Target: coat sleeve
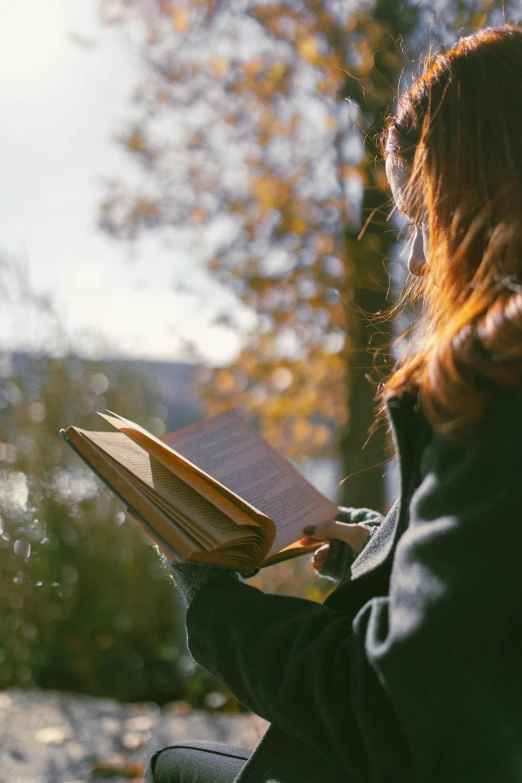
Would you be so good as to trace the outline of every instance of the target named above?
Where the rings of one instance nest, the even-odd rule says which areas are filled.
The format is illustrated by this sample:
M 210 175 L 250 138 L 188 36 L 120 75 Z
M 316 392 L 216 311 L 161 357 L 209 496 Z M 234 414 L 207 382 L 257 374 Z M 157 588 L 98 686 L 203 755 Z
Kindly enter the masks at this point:
M 451 783 L 507 782 L 522 779 L 522 649 L 520 630 L 522 614 L 522 426 L 518 432 L 482 438 L 463 448 L 436 435 L 423 453 L 420 483 L 410 502 L 410 525 L 396 547 L 388 595 L 376 597 L 363 606 L 354 619 L 337 610 L 302 599 L 266 594 L 248 585 L 218 577 L 203 588 L 187 613 L 188 646 L 196 660 L 219 677 L 247 707 L 303 742 L 360 781 L 427 781 Z

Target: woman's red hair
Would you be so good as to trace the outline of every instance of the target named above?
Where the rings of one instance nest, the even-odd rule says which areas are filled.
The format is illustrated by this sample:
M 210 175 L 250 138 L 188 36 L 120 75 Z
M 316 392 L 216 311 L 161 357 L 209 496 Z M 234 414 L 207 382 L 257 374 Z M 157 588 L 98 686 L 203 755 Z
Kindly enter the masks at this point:
M 399 304 L 423 300 L 423 312 L 409 346 L 376 396 L 384 403 L 390 396 L 407 391 L 418 392 L 423 411 L 434 428 L 454 438 L 483 420 L 493 384 L 509 387 L 522 386 L 522 29 L 512 26 L 485 29 L 461 39 L 453 48 L 426 61 L 423 75 L 416 80 L 410 90 L 400 98 L 396 115 L 388 120 L 383 137 L 383 152 L 400 157 L 411 169 L 408 198 L 412 220 L 428 222 L 429 233 L 428 273 L 407 289 Z

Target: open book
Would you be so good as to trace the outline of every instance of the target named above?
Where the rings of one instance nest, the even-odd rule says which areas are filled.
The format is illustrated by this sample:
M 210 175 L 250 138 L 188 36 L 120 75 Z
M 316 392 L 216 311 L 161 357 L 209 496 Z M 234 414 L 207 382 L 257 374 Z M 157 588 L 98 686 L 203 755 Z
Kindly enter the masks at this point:
M 210 563 L 251 575 L 262 567 L 314 550 L 319 544 L 307 547 L 299 545 L 303 527 L 336 518 L 338 508 L 311 485 L 293 466 L 262 439 L 233 408 L 214 417 L 185 428 L 161 440 L 134 423 L 114 414 L 99 414 L 115 428 L 115 432 L 93 432 L 73 427 L 61 431 L 61 435 L 146 527 L 151 536 L 172 559 Z

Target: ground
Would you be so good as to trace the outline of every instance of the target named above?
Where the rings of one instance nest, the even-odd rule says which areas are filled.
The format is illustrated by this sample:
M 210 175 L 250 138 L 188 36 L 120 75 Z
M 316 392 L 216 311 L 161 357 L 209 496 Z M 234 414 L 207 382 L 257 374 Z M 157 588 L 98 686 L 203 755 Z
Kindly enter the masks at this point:
M 193 711 L 185 703 L 177 702 L 161 708 L 154 704 L 123 704 L 106 699 L 44 691 L 8 690 L 0 693 L 0 783 L 130 783 L 141 783 L 148 760 L 155 750 L 181 741 L 206 739 L 251 748 L 255 746 L 266 729 L 267 723 L 252 715 L 232 716 Z

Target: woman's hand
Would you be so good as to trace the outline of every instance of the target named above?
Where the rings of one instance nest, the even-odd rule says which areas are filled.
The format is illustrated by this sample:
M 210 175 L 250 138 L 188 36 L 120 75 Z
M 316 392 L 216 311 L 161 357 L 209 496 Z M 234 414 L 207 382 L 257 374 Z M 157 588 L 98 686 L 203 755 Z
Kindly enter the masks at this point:
M 313 556 L 312 566 L 316 571 L 321 572 L 325 564 L 329 551 L 329 540 L 335 539 L 343 541 L 349 544 L 356 554 L 360 552 L 370 534 L 371 528 L 363 524 L 355 524 L 345 523 L 335 520 L 331 520 L 314 526 L 304 528 L 305 537 L 300 540 L 301 545 L 309 546 L 322 540 L 326 543 L 316 550 Z

